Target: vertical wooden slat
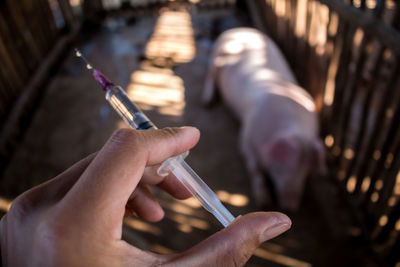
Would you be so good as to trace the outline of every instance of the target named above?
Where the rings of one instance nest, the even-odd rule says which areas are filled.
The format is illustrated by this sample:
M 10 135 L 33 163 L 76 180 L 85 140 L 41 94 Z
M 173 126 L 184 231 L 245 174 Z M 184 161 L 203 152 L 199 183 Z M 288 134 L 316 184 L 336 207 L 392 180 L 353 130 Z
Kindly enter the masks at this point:
M 377 235 L 375 241 L 378 243 L 382 243 L 388 239 L 390 233 L 391 233 L 400 217 L 400 201 L 398 201 L 396 205 L 392 208 L 388 215 L 388 220 L 386 224 L 384 225 Z M 399 161 L 398 160 L 395 167 L 399 167 Z M 397 176 L 397 172 L 396 170 L 396 174 Z
M 371 220 L 371 228 L 378 229 L 377 240 L 377 242 L 382 242 L 388 238 L 389 232 L 393 230 L 396 223 L 400 216 L 400 211 L 396 213 L 388 204 L 389 198 L 394 197 L 393 193 L 393 189 L 397 182 L 397 176 L 399 175 L 400 163 L 400 142 L 398 142 L 395 148 L 393 153 L 394 157 L 394 161 L 391 165 L 387 173 L 383 178 L 383 186 L 379 193 L 379 200 L 374 206 L 371 212 L 372 213 Z M 388 222 L 380 229 L 379 223 L 380 217 L 387 214 L 391 214 L 388 219 Z
M 347 172 L 347 176 L 345 181 L 348 181 L 351 176 L 356 174 L 355 173 L 356 166 L 361 156 L 362 146 L 365 141 L 367 131 L 368 133 L 367 125 L 371 110 L 372 99 L 374 92 L 374 90 L 378 84 L 381 70 L 381 65 L 383 61 L 383 47 L 379 47 L 378 55 L 371 71 L 371 79 L 367 83 L 364 95 L 362 111 L 359 125 L 357 135 L 355 139 L 354 151 L 354 155 L 350 162 L 348 166 Z M 357 179 L 355 187 L 353 194 L 359 194 L 361 189 L 361 185 L 364 177 L 356 177 Z
M 5 120 L 7 115 L 7 111 L 12 103 L 18 90 L 20 86 L 18 83 L 19 80 L 14 68 L 13 64 L 9 59 L 8 55 L 5 51 L 4 46 L 0 38 L 0 63 L 2 67 L 0 69 L 0 97 L 1 95 L 0 102 L 0 109 L 1 107 L 0 116 L 0 125 Z
M 30 67 L 28 60 L 31 57 L 29 49 L 25 41 L 20 37 L 23 32 L 20 32 L 17 26 L 17 21 L 21 20 L 22 16 L 19 11 L 15 12 L 15 9 L 18 8 L 16 1 L 8 1 L 6 5 L 8 11 L 4 14 L 8 28 L 10 33 L 10 38 L 11 44 L 15 49 L 19 56 L 20 55 L 23 61 L 23 65 L 18 67 L 23 68 L 27 68 L 29 72 Z
M 309 21 L 308 16 L 308 6 L 310 2 L 309 0 L 300 0 L 297 4 L 297 14 L 298 22 L 296 23 L 296 27 L 295 32 L 298 38 L 297 45 L 296 62 L 304 62 L 304 56 L 307 52 L 307 22 Z M 297 71 L 297 76 L 301 85 L 307 79 L 305 78 L 307 74 L 304 66 L 298 66 Z
M 316 33 L 317 15 L 318 17 L 317 10 L 317 5 L 318 5 L 317 1 L 313 0 L 314 1 L 309 1 L 307 12 L 306 28 L 305 35 L 307 44 L 305 49 L 305 53 L 308 59 L 305 68 L 304 73 L 305 71 L 304 79 L 301 81 L 304 85 L 310 92 L 313 96 L 315 94 L 313 86 L 313 82 L 316 79 L 310 79 L 310 74 L 307 70 L 312 66 L 316 64 L 315 59 L 313 52 L 315 48 L 316 44 Z
M 284 0 L 284 12 L 282 17 L 283 27 L 283 33 L 281 37 L 284 46 L 285 47 L 281 49 L 284 49 L 288 55 L 290 55 L 290 30 L 290 22 L 289 18 L 290 14 L 290 0 Z
M 296 58 L 296 62 L 300 62 L 298 61 L 303 59 L 302 51 L 303 53 L 306 47 L 306 26 L 307 6 L 308 0 L 298 0 L 297 2 L 296 15 L 297 20 L 295 24 L 295 27 L 294 32 L 297 37 Z
M 83 2 L 83 10 L 86 22 L 87 21 L 89 21 L 95 23 L 99 20 L 99 15 L 103 10 L 102 0 L 93 0 L 87 1 L 87 0 Z
M 345 149 L 351 149 L 349 139 L 350 135 L 349 131 L 349 123 L 354 111 L 353 109 L 358 88 L 358 81 L 360 78 L 366 60 L 367 54 L 366 47 L 369 41 L 368 37 L 364 35 L 359 46 L 356 48 L 357 54 L 355 58 L 355 61 L 351 63 L 354 67 L 350 74 L 347 84 L 345 85 L 345 89 L 347 97 L 344 98 L 342 117 L 340 118 L 341 124 L 338 126 L 343 133 L 337 141 L 339 144 L 340 152 L 339 157 L 345 154 Z M 341 163 L 348 161 L 344 158 Z M 345 184 L 347 182 L 346 177 L 344 180 Z M 347 179 L 349 176 L 347 174 Z
M 35 37 L 40 43 L 40 47 L 42 51 L 42 56 L 46 55 L 49 50 L 52 46 L 53 36 L 51 29 L 52 25 L 49 25 L 50 22 L 47 17 L 47 8 L 49 7 L 44 4 L 43 0 L 35 0 L 31 8 L 27 11 L 32 21 L 33 27 L 31 27 L 31 31 L 33 32 Z M 30 0 L 23 0 L 28 1 Z
M 391 118 L 387 133 L 380 149 L 380 158 L 374 166 L 371 176 L 371 181 L 370 186 L 368 190 L 365 195 L 365 199 L 368 200 L 371 196 L 374 191 L 375 184 L 379 177 L 382 172 L 383 172 L 387 154 L 390 152 L 393 142 L 396 136 L 400 135 L 400 123 L 399 125 L 400 117 L 400 105 L 397 105 L 395 109 L 393 117 Z M 368 201 L 364 201 L 364 206 L 368 206 Z M 386 106 L 385 109 L 386 111 Z
M 335 141 L 334 151 L 333 152 L 336 156 L 341 153 L 338 140 L 342 134 L 339 127 L 341 121 L 340 120 L 342 112 L 343 102 L 344 97 L 345 93 L 345 82 L 348 78 L 348 65 L 349 65 L 352 53 L 351 47 L 355 29 L 350 25 L 346 22 L 340 20 L 339 30 L 337 34 L 343 38 L 340 49 L 341 50 L 339 62 L 338 69 L 335 80 L 335 91 L 332 108 L 332 115 L 333 115 L 331 123 L 332 125 L 332 134 Z
M 395 12 L 394 18 L 392 24 L 395 29 L 400 30 L 400 4 L 397 4 L 395 8 L 394 14 Z
M 328 29 L 330 12 L 327 6 L 318 2 L 318 10 L 317 8 L 318 20 L 316 26 L 317 37 L 316 42 L 316 46 L 313 52 L 315 59 L 316 64 L 315 65 L 320 71 L 313 80 L 313 74 L 309 71 L 309 80 L 312 81 L 310 91 L 315 100 L 317 110 L 320 114 L 323 104 L 323 98 L 326 80 L 327 79 L 328 71 L 329 57 L 331 56 L 327 53 L 328 45 Z M 308 67 L 311 69 L 313 66 Z
M 58 0 L 58 3 L 60 7 L 62 14 L 67 26 L 70 28 L 72 28 L 76 26 L 76 23 L 72 8 L 69 1 L 67 0 Z
M 41 11 L 36 11 L 37 7 L 36 2 L 38 1 L 24 0 L 20 0 L 22 1 L 14 8 L 18 8 L 18 12 L 23 16 L 26 21 L 27 31 L 29 31 L 35 43 L 38 48 L 40 55 L 42 58 L 46 53 L 48 51 L 46 45 L 45 37 L 42 30 L 42 26 L 38 20 L 38 13 Z
M 23 84 L 19 75 L 18 69 L 15 67 L 15 63 L 12 60 L 9 53 L 4 44 L 3 40 L 0 39 L 0 52 L 1 60 L 4 65 L 2 65 L 3 67 L 1 68 L 3 72 L 5 77 L 4 77 L 9 87 L 4 89 L 5 90 L 17 92 L 17 91 L 22 85 Z M 0 33 L 1 35 L 1 30 Z
M 346 97 L 343 100 L 343 111 L 340 118 L 341 124 L 339 124 L 339 129 L 343 133 L 337 141 L 338 141 L 341 155 L 344 155 L 345 150 L 347 149 L 346 145 L 348 144 L 348 137 L 349 122 L 352 115 L 354 103 L 358 88 L 358 82 L 360 77 L 363 70 L 367 55 L 366 47 L 369 42 L 369 38 L 364 34 L 360 43 L 356 49 L 357 53 L 353 62 L 349 63 L 353 68 L 349 68 L 349 75 L 346 83 L 344 87 Z
M 37 31 L 40 32 L 40 35 L 42 39 L 44 49 L 47 51 L 52 47 L 55 36 L 55 28 L 56 30 L 54 19 L 51 13 L 51 12 L 48 1 L 46 0 L 35 0 L 35 8 L 36 12 L 31 15 L 35 16 Z
M 20 64 L 24 64 L 23 60 L 19 54 L 15 50 L 11 43 L 12 42 L 8 33 L 7 25 L 5 23 L 2 17 L 0 15 L 0 33 L 3 37 L 0 43 L 0 50 L 3 58 L 7 65 L 5 66 L 10 74 L 8 77 L 17 87 L 22 84 L 27 75 L 27 72 L 24 65 L 21 68 Z
M 39 60 L 40 56 L 39 50 L 32 35 L 30 31 L 27 30 L 28 26 L 27 19 L 21 12 L 21 6 L 16 4 L 16 2 L 10 3 L 9 10 L 10 13 L 7 19 L 9 23 L 13 25 L 13 30 L 16 35 L 14 39 L 21 43 L 21 49 L 19 49 L 19 53 L 24 57 L 24 61 L 30 72 L 32 70 L 36 67 L 36 62 Z
M 391 252 L 389 254 L 387 258 L 389 264 L 395 264 L 397 265 L 399 259 L 400 243 L 400 237 L 398 236 L 395 242 L 391 248 Z
M 362 162 L 362 166 L 359 171 L 358 175 L 362 177 L 366 174 L 368 167 L 371 165 L 370 160 L 373 160 L 372 157 L 373 152 L 378 149 L 377 145 L 384 133 L 384 128 L 385 122 L 384 118 L 386 117 L 387 109 L 390 105 L 393 100 L 392 98 L 396 95 L 396 87 L 395 85 L 399 83 L 399 78 L 398 74 L 399 68 L 399 64 L 397 63 L 396 67 L 393 69 L 385 89 L 384 92 L 384 97 L 381 104 L 379 105 L 379 109 L 377 114 L 377 118 L 382 118 L 375 121 L 374 129 L 373 129 L 367 149 L 365 151 L 365 155 Z M 381 169 L 384 165 L 382 157 L 386 155 L 394 135 L 397 127 L 393 116 L 391 121 L 391 130 L 388 131 L 385 142 L 380 149 L 381 158 L 376 163 L 374 169 L 371 173 L 369 189 L 363 197 L 365 205 L 367 204 L 373 192 L 375 183 L 377 178 L 377 171 Z M 400 114 L 398 108 L 395 113 L 396 119 Z
M 289 3 L 289 18 L 288 16 L 289 22 L 289 27 L 290 27 L 288 35 L 288 41 L 287 39 L 288 45 L 288 52 L 289 60 L 291 64 L 292 68 L 296 64 L 292 61 L 295 57 L 296 53 L 295 47 L 296 49 L 296 44 L 297 42 L 296 37 L 293 33 L 294 29 L 295 29 L 296 15 L 296 5 L 297 1 L 295 0 L 290 0 Z
M 276 16 L 271 16 L 272 23 L 270 28 L 272 36 L 276 36 L 275 37 L 277 40 L 279 35 L 278 32 L 278 17 Z M 276 7 L 277 3 L 278 0 L 271 0 L 271 14 L 274 14 L 275 12 Z
M 13 67 L 18 74 L 18 78 L 22 80 L 22 82 L 25 81 L 28 75 L 28 70 L 25 63 L 24 59 L 17 49 L 16 43 L 17 39 L 14 32 L 10 29 L 9 24 L 10 22 L 6 20 L 7 14 L 6 14 L 8 10 L 2 9 L 0 15 L 0 34 L 2 37 L 6 52 L 10 58 L 10 62 L 12 62 Z
M 332 104 L 334 104 L 334 98 L 336 94 L 335 88 L 336 88 L 335 78 L 337 75 L 339 68 L 339 64 L 342 52 L 344 39 L 343 32 L 344 23 L 340 21 L 337 15 L 333 12 L 331 12 L 331 18 L 328 27 L 330 28 L 327 32 L 327 38 L 329 41 L 331 35 L 334 37 L 333 54 L 330 56 L 326 79 L 325 81 L 324 96 L 324 103 L 321 115 L 321 124 L 322 136 L 326 136 L 334 131 L 333 124 L 330 122 L 334 115 L 332 111 Z M 334 27 L 333 23 L 337 23 L 336 30 L 331 27 Z M 334 18 L 337 21 L 333 22 Z M 333 17 L 336 16 L 336 18 Z
M 358 182 L 357 180 L 356 188 L 360 187 L 362 183 L 362 179 L 367 176 L 368 169 L 373 164 L 370 162 L 374 160 L 372 156 L 377 147 L 379 141 L 383 132 L 382 130 L 384 125 L 385 119 L 377 119 L 370 135 L 365 149 L 360 161 L 360 166 L 356 175 L 357 177 L 361 178 Z M 381 101 L 378 105 L 378 111 L 375 118 L 385 118 L 386 109 L 390 104 L 394 95 L 395 91 L 393 85 L 397 83 L 396 81 L 398 78 L 399 65 L 398 62 L 391 72 L 390 76 L 387 83 L 381 93 L 386 97 L 383 97 Z M 370 201 L 365 195 L 360 195 L 360 198 L 364 199 L 364 201 Z M 369 188 L 371 188 L 371 182 Z
M 47 43 L 49 48 L 50 48 L 54 45 L 54 41 L 57 37 L 58 31 L 53 13 L 51 9 L 50 5 L 49 0 L 35 0 L 38 1 L 38 6 L 42 12 L 41 23 L 43 26 L 44 24 L 43 30 L 47 39 Z M 50 1 L 54 1 L 55 0 L 50 0 Z

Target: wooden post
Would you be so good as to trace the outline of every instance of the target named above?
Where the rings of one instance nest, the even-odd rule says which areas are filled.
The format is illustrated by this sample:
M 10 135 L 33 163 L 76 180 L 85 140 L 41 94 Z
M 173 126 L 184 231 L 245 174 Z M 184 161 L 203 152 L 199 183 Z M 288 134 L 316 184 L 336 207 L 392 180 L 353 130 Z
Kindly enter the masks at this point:
M 90 24 L 93 25 L 98 25 L 101 21 L 103 18 L 102 16 L 103 8 L 101 0 L 84 0 L 83 5 L 84 18 L 85 22 Z
M 63 17 L 67 26 L 69 29 L 76 28 L 78 25 L 78 23 L 73 13 L 72 7 L 71 6 L 68 0 L 58 0 L 59 6 L 63 15 Z

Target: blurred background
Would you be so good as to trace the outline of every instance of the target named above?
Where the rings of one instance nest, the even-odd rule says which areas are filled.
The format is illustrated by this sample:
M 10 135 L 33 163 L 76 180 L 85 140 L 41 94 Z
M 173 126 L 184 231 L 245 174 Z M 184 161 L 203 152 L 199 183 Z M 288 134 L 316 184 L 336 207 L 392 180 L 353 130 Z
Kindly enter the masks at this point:
M 93 65 L 126 90 L 128 94 L 159 127 L 192 125 L 201 129 L 201 139 L 187 160 L 235 216 L 258 210 L 251 195 L 248 175 L 238 148 L 239 123 L 225 105 L 218 105 L 210 109 L 203 107 L 200 100 L 212 46 L 219 34 L 228 29 L 243 26 L 255 27 L 271 36 L 280 46 L 302 86 L 310 92 L 317 104 L 321 126 L 321 136 L 325 143 L 329 169 L 327 176 L 309 178 L 299 212 L 289 214 L 293 221 L 293 228 L 283 235 L 262 245 L 246 266 L 400 266 L 400 174 L 400 84 L 400 5 L 395 0 L 187 0 L 174 1 L 160 0 L 0 0 L 0 212 L 4 216 L 14 198 L 26 190 L 55 176 L 80 159 L 100 149 L 112 132 L 126 126 L 104 99 L 104 95 L 80 60 L 74 56 L 73 48 L 78 47 Z M 185 250 L 221 229 L 220 224 L 193 199 L 178 201 L 160 191 L 154 190 L 167 214 L 161 222 L 150 224 L 135 217 L 125 218 L 124 239 L 138 247 L 158 253 L 171 253 Z

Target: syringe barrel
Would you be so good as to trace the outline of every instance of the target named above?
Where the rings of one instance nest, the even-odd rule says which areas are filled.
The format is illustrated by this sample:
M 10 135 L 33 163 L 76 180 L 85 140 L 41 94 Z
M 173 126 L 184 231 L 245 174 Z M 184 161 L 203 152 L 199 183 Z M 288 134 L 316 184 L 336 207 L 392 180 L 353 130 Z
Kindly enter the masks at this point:
M 132 128 L 140 130 L 153 129 L 158 129 L 143 112 L 132 102 L 126 94 L 124 90 L 119 86 L 113 86 L 107 89 L 106 95 L 106 99 L 111 105 L 119 114 Z

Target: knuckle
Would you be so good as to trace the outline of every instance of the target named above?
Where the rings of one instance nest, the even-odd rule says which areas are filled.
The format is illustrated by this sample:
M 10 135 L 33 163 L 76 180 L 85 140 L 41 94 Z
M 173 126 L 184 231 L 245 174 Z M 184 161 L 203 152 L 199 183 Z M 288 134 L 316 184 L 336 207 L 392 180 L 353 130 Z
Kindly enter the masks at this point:
M 51 240 L 59 241 L 68 239 L 70 237 L 79 230 L 73 222 L 74 214 L 63 208 L 58 205 L 56 205 L 46 212 L 46 217 L 38 223 L 37 231 L 43 235 L 46 239 Z
M 115 150 L 131 150 L 133 149 L 138 152 L 147 152 L 156 139 L 160 140 L 160 138 L 173 144 L 178 147 L 179 141 L 178 132 L 177 128 L 171 127 L 167 127 L 159 130 L 148 130 L 144 131 L 128 129 L 120 129 L 114 132 L 110 138 L 109 141 L 108 149 Z
M 137 131 L 129 129 L 120 129 L 116 131 L 115 131 L 110 138 L 110 141 L 113 145 L 118 146 L 124 146 L 122 147 L 129 146 L 135 146 L 140 142 L 141 136 Z
M 161 130 L 162 134 L 166 137 L 175 137 L 177 133 L 177 132 L 176 128 L 171 127 L 168 127 L 164 128 Z
M 170 139 L 174 142 L 177 143 L 178 141 L 177 135 L 178 133 L 177 129 L 172 127 L 167 127 L 162 129 L 162 132 L 166 138 Z
M 225 262 L 227 263 L 229 262 L 228 266 L 243 266 L 248 260 L 252 255 L 252 251 L 249 251 L 245 249 L 237 248 L 238 249 L 229 250 L 227 254 L 226 255 Z
M 31 211 L 31 205 L 29 201 L 22 195 L 13 201 L 8 212 L 9 215 L 14 219 L 18 220 L 22 220 L 27 216 L 29 216 L 29 212 Z
M 112 140 L 117 142 L 124 141 L 137 138 L 136 137 L 136 131 L 130 129 L 124 128 L 123 129 L 119 129 L 114 132 L 111 138 L 112 138 Z

